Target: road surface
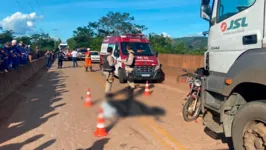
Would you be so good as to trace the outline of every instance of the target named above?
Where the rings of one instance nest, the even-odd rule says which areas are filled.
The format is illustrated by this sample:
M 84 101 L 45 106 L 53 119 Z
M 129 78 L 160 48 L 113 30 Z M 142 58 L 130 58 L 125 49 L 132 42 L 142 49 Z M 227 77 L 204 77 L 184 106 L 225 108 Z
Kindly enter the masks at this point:
M 0 107 L 0 150 L 14 150 L 18 149 L 29 150 L 39 150 L 43 149 L 60 150 L 81 150 L 86 149 L 99 150 L 103 149 L 110 150 L 166 150 L 170 149 L 183 150 L 217 150 L 228 149 L 227 145 L 220 140 L 214 140 L 204 132 L 204 128 L 200 119 L 196 122 L 187 123 L 183 121 L 181 114 L 183 100 L 187 91 L 183 88 L 179 88 L 165 84 L 157 84 L 151 85 L 151 96 L 145 97 L 143 94 L 145 84 L 141 84 L 135 92 L 133 96 L 133 104 L 129 115 L 121 117 L 115 125 L 107 120 L 105 125 L 109 132 L 108 136 L 100 138 L 94 137 L 93 132 L 95 131 L 97 122 L 97 115 L 100 105 L 104 100 L 104 79 L 97 66 L 93 66 L 96 72 L 85 72 L 85 68 L 71 68 L 71 62 L 65 62 L 63 69 L 57 69 L 55 65 L 48 71 L 42 71 L 33 77 L 19 88 L 2 103 Z M 126 84 L 119 84 L 116 78 L 112 89 L 115 96 L 112 98 L 111 102 L 120 112 L 127 111 L 125 105 L 127 98 Z M 91 108 L 84 107 L 84 100 L 88 88 L 91 89 L 92 100 L 94 104 Z M 79 62 L 80 66 L 84 62 Z

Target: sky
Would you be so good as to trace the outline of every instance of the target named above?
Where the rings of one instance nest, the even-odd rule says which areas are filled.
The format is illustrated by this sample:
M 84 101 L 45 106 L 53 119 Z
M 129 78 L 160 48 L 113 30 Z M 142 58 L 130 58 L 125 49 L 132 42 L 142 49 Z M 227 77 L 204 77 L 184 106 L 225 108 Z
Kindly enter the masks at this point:
M 149 29 L 143 33 L 146 34 L 152 32 L 159 34 L 164 34 L 173 37 L 193 36 L 202 34 L 200 33 L 208 30 L 208 22 L 200 18 L 200 0 L 1 0 L 0 19 L 0 26 L 8 30 L 12 29 L 18 35 L 25 35 L 41 32 L 49 33 L 53 37 L 58 37 L 65 41 L 73 35 L 73 30 L 80 26 L 86 26 L 91 21 L 98 21 L 98 19 L 105 15 L 110 11 L 117 12 L 127 12 L 135 18 L 135 23 L 145 25 Z

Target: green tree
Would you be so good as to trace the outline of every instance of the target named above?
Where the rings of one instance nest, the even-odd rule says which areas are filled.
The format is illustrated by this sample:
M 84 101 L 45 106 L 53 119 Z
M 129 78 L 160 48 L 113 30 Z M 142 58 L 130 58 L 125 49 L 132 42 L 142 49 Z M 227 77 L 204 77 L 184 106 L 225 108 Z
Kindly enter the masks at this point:
M 108 12 L 107 15 L 100 18 L 99 21 L 95 22 L 89 22 L 89 23 L 88 27 L 94 31 L 95 35 L 99 36 L 116 35 L 120 35 L 128 33 L 133 33 L 133 34 L 137 33 L 141 33 L 145 30 L 147 30 L 147 27 L 143 25 L 139 25 L 134 23 L 135 20 L 133 16 L 129 16 L 131 15 L 128 13 L 112 12 Z
M 10 42 L 14 39 L 13 32 L 14 31 L 8 30 L 4 31 L 2 32 L 4 33 L 0 33 L 0 42 L 3 43 Z
M 148 37 L 151 45 L 154 51 L 156 51 L 160 53 L 171 53 L 172 48 L 173 50 L 172 42 L 171 38 L 167 37 L 165 37 L 162 35 L 157 34 L 153 33 L 150 33 Z
M 72 50 L 78 47 L 76 46 L 77 44 L 76 40 L 72 37 L 73 38 L 69 38 L 67 41 L 67 45 L 68 44 L 70 49 Z
M 92 50 L 99 51 L 101 50 L 101 44 L 103 40 L 103 37 L 98 36 L 93 38 L 92 38 L 90 46 L 91 49 L 92 47 Z
M 51 38 L 49 34 L 41 33 L 43 34 L 34 34 L 31 36 L 32 42 L 32 47 L 35 48 L 36 48 L 37 45 L 40 49 L 41 50 L 54 50 L 57 44 L 59 44 L 59 42 L 55 42 L 58 40 L 56 40 L 52 38 Z
M 31 41 L 31 37 L 26 36 L 22 36 L 20 37 L 16 37 L 16 39 L 18 42 L 22 41 L 23 43 L 27 45 L 31 45 L 32 44 Z
M 93 37 L 93 33 L 94 34 L 92 30 L 93 29 L 88 28 L 90 27 L 85 26 L 83 27 L 78 27 L 75 31 L 74 29 L 73 34 L 74 32 L 73 37 L 76 42 L 76 47 L 88 47 L 90 46 L 90 42 Z

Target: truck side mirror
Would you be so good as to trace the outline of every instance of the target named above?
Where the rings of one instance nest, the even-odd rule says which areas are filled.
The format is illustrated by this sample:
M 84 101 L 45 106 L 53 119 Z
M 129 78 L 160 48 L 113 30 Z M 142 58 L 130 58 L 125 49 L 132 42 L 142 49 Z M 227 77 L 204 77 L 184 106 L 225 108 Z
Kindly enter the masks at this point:
M 202 35 L 205 36 L 209 34 L 209 31 L 206 31 L 202 32 Z
M 210 1 L 211 0 L 201 0 L 201 5 L 209 5 Z
M 201 17 L 202 18 L 208 21 L 210 21 L 211 11 L 209 3 L 208 5 L 204 4 L 202 4 L 201 7 L 200 15 Z

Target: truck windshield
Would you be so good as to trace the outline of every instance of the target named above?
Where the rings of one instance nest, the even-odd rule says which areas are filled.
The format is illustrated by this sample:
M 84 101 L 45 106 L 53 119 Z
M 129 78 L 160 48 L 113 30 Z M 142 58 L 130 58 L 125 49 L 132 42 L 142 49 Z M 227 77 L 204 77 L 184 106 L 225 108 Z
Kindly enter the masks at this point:
M 126 47 L 129 43 L 132 47 L 133 51 L 134 51 L 136 56 L 153 56 L 153 54 L 151 50 L 150 45 L 147 43 L 129 42 L 122 42 L 121 45 L 122 49 L 122 53 L 125 55 L 128 55 L 128 50 L 127 52 Z
M 218 5 L 219 11 L 218 22 L 220 22 L 240 12 L 250 7 L 254 4 L 256 0 L 220 0 L 219 7 Z
M 65 45 L 60 45 L 60 47 L 59 45 L 60 49 L 65 49 L 69 46 Z

